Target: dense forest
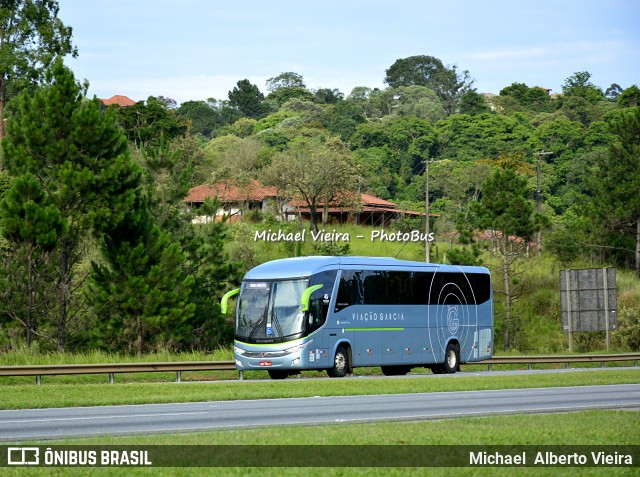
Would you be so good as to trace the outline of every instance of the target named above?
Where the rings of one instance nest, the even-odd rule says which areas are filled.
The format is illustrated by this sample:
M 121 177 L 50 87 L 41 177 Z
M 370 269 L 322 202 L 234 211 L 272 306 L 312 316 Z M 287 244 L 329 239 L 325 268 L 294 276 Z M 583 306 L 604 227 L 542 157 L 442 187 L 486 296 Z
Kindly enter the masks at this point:
M 359 191 L 396 202 L 407 209 L 424 210 L 428 170 L 430 212 L 439 216 L 432 224 L 437 239 L 457 245 L 446 258 L 453 263 L 480 263 L 479 233 L 494 230 L 492 246 L 504 276 L 495 280 L 505 291 L 504 344 L 509 349 L 510 293 L 518 258 L 533 254 L 549 255 L 566 265 L 583 260 L 640 270 L 640 89 L 635 85 L 594 85 L 588 71 L 579 71 L 564 80 L 561 94 L 552 94 L 539 85 L 512 83 L 493 95 L 477 93 L 471 74 L 429 55 L 401 58 L 380 73 L 387 87 L 380 89 L 360 86 L 347 93 L 330 87 L 310 90 L 299 73 L 283 72 L 266 81 L 265 92 L 245 78 L 239 80 L 226 99 L 199 99 L 178 104 L 169 96 L 150 97 L 129 107 L 105 106 L 96 98 L 86 98 L 87 89 L 63 63 L 62 56 L 78 54 L 71 42 L 71 31 L 57 19 L 57 5 L 35 12 L 26 8 L 35 2 L 24 0 L 11 18 L 3 14 L 3 31 L 17 32 L 3 41 L 4 60 L 0 74 L 0 116 L 6 119 L 2 136 L 0 186 L 0 351 L 22 343 L 58 350 L 98 348 L 140 353 L 160 349 L 212 349 L 233 339 L 229 324 L 222 319 L 217 302 L 226 288 L 238 282 L 243 266 L 242 257 L 229 257 L 224 245 L 230 228 L 226 223 L 193 224 L 193 214 L 183 202 L 190 187 L 230 180 L 240 183 L 253 179 L 278 187 L 284 198 L 306 199 L 311 207 Z M 203 207 L 213 215 L 218 205 L 207 201 Z M 422 227 L 418 224 L 397 223 L 397 227 Z M 253 215 L 254 221 L 275 220 Z M 36 34 L 38 41 L 22 41 Z

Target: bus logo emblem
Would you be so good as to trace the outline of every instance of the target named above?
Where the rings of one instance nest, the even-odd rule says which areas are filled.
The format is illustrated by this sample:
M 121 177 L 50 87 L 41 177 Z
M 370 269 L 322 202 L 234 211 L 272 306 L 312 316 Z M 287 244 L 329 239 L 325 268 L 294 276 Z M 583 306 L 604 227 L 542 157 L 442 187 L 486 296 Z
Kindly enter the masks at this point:
M 457 306 L 448 306 L 447 322 L 449 330 L 452 334 L 455 334 L 459 327 L 458 308 Z

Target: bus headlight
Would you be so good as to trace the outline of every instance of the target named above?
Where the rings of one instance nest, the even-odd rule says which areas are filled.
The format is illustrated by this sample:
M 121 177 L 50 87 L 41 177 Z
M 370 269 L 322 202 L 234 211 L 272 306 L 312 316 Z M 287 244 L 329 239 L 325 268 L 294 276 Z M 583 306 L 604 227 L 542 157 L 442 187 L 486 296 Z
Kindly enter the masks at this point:
M 285 352 L 289 354 L 297 352 L 305 349 L 310 346 L 313 342 L 313 340 L 309 340 L 309 341 L 299 345 L 286 349 L 285 348 Z
M 245 354 L 245 350 L 242 349 L 234 345 L 234 353 L 241 356 Z

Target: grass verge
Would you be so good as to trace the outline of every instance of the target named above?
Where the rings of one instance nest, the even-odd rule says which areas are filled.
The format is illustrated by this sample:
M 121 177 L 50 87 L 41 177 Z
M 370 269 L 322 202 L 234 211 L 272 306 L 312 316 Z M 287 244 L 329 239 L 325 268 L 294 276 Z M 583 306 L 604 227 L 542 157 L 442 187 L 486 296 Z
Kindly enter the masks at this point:
M 640 413 L 631 411 L 605 411 L 599 410 L 564 414 L 496 416 L 492 417 L 449 419 L 434 421 L 403 422 L 250 429 L 199 433 L 117 437 L 100 437 L 59 441 L 48 441 L 46 445 L 130 445 L 139 446 L 162 445 L 209 445 L 214 453 L 215 446 L 224 445 L 260 446 L 265 444 L 276 445 L 302 445 L 312 454 L 321 445 L 349 446 L 354 445 L 372 446 L 372 450 L 380 451 L 379 445 L 405 446 L 410 445 L 479 445 L 534 446 L 526 453 L 535 455 L 535 446 L 548 445 L 620 446 L 637 444 L 637 430 L 640 423 Z M 599 476 L 638 475 L 638 468 L 607 467 L 603 468 L 497 468 L 353 467 L 341 467 L 340 462 L 328 463 L 334 467 L 312 468 L 272 468 L 266 467 L 202 468 L 92 469 L 90 473 L 100 475 L 169 475 L 186 476 L 199 475 L 304 476 L 324 476 L 368 475 L 377 476 L 432 475 L 438 476 L 453 475 L 469 476 L 483 475 L 510 476 L 514 474 L 527 476 L 560 475 Z M 70 475 L 86 475 L 87 469 L 19 469 L 8 469 L 7 475 Z M 286 466 L 286 454 L 282 462 Z M 384 462 L 384 455 L 378 457 Z
M 283 381 L 232 381 L 201 383 L 196 382 L 182 383 L 82 384 L 9 385 L 0 387 L 0 409 L 48 408 L 57 407 L 209 401 L 347 395 L 393 394 L 446 391 L 450 392 L 475 390 L 619 384 L 640 383 L 640 368 L 621 370 L 605 370 L 507 376 L 503 375 L 474 375 L 470 376 L 456 375 L 390 378 L 330 379 L 290 379 Z

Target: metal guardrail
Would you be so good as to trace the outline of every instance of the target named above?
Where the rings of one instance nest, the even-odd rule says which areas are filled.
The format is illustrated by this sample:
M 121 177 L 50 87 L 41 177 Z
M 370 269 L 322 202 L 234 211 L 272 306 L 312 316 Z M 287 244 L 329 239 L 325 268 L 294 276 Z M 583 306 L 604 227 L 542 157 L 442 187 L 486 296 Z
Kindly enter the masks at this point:
M 0 366 L 0 376 L 36 376 L 36 384 L 41 384 L 41 376 L 48 375 L 102 374 L 109 374 L 109 383 L 114 383 L 114 373 L 162 372 L 176 372 L 176 381 L 181 383 L 181 373 L 191 371 L 236 370 L 234 361 L 200 361 L 198 362 L 160 362 L 138 363 L 101 364 L 30 365 Z M 633 366 L 637 367 L 640 359 L 640 353 L 629 353 L 625 354 L 589 355 L 533 356 L 500 356 L 474 363 L 467 363 L 471 365 L 487 365 L 490 372 L 493 365 L 517 364 L 527 364 L 530 371 L 534 364 L 552 364 L 565 363 L 565 368 L 569 368 L 569 363 L 599 363 L 602 368 L 605 362 L 612 362 L 633 361 Z
M 202 361 L 198 362 L 160 362 L 138 363 L 100 364 L 76 364 L 54 365 L 34 365 L 0 366 L 0 376 L 36 376 L 36 384 L 40 384 L 42 375 L 104 374 L 109 374 L 109 384 L 114 382 L 114 374 L 119 373 L 162 372 L 176 372 L 176 381 L 181 382 L 181 371 L 236 370 L 234 361 Z
M 530 371 L 533 364 L 552 364 L 565 363 L 565 368 L 569 368 L 569 363 L 587 363 L 599 362 L 602 368 L 605 362 L 633 361 L 637 368 L 640 357 L 640 353 L 627 353 L 625 354 L 587 355 L 526 356 L 500 356 L 478 362 L 479 365 L 488 365 L 488 369 L 492 371 L 492 365 L 507 364 L 527 364 Z

